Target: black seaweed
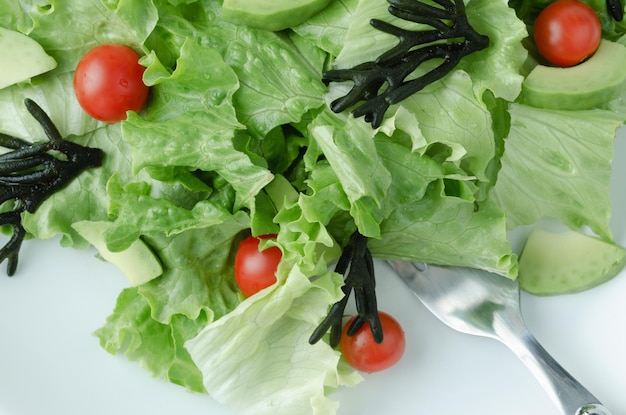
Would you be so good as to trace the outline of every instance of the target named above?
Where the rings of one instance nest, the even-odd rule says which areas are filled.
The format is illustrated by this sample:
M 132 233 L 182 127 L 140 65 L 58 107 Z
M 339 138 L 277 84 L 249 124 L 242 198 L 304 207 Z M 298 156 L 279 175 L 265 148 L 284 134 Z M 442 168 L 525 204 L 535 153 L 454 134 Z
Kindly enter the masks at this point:
M 42 127 L 49 141 L 41 143 L 32 143 L 0 132 L 0 147 L 13 150 L 0 155 L 0 204 L 11 203 L 11 210 L 0 212 L 0 225 L 11 225 L 13 232 L 9 240 L 0 250 L 0 262 L 8 260 L 7 273 L 10 277 L 15 273 L 18 262 L 19 251 L 27 233 L 22 224 L 22 212 L 33 213 L 47 198 L 66 185 L 87 168 L 97 167 L 102 164 L 103 154 L 102 150 L 83 146 L 63 139 L 58 130 L 44 111 L 32 100 L 26 99 L 24 103 L 29 112 Z
M 309 340 L 312 345 L 317 342 L 330 330 L 330 345 L 335 348 L 339 343 L 342 330 L 342 321 L 348 301 L 353 290 L 358 315 L 347 331 L 348 336 L 354 335 L 365 323 L 369 323 L 374 340 L 380 344 L 383 339 L 383 332 L 378 313 L 375 285 L 376 286 L 373 258 L 367 246 L 367 238 L 357 231 L 352 234 L 348 244 L 344 249 L 335 268 L 336 272 L 344 275 L 344 285 L 342 289 L 344 296 L 341 300 L 331 306 L 329 313 L 313 332 Z
M 606 0 L 606 5 L 608 13 L 614 20 L 618 21 L 622 21 L 624 16 L 624 7 L 622 4 L 621 0 Z
M 331 103 L 331 109 L 335 112 L 341 112 L 362 101 L 351 113 L 356 117 L 361 116 L 375 128 L 380 125 L 389 106 L 401 101 L 443 77 L 454 69 L 463 57 L 485 48 L 489 45 L 489 38 L 476 32 L 468 21 L 463 0 L 432 0 L 437 6 L 414 0 L 388 0 L 390 5 L 388 9 L 391 14 L 401 19 L 430 26 L 433 30 L 407 30 L 377 19 L 372 19 L 370 24 L 378 30 L 397 36 L 399 42 L 393 48 L 380 56 L 374 61 L 361 64 L 349 69 L 336 69 L 325 72 L 323 76 L 325 82 L 353 81 L 353 86 L 349 93 Z M 407 79 L 420 65 L 433 60 L 442 60 L 436 67 L 413 79 Z

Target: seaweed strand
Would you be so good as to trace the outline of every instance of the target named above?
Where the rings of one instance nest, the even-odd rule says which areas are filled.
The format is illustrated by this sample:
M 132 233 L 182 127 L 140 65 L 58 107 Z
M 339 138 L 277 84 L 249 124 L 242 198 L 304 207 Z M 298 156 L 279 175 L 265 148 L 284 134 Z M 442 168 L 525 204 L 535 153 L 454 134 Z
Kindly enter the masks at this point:
M 619 22 L 623 20 L 624 14 L 624 7 L 622 4 L 621 0 L 606 0 L 606 5 L 608 13 L 613 19 Z
M 329 344 L 335 348 L 339 343 L 342 330 L 342 323 L 346 308 L 353 291 L 358 316 L 347 330 L 349 336 L 354 335 L 365 323 L 369 323 L 374 340 L 380 344 L 383 339 L 383 330 L 379 319 L 375 289 L 376 285 L 373 258 L 367 246 L 367 238 L 357 231 L 352 234 L 348 244 L 344 249 L 335 267 L 335 272 L 344 275 L 344 284 L 342 290 L 344 295 L 341 300 L 332 305 L 326 317 L 313 332 L 309 339 L 310 344 L 316 343 L 330 330 Z
M 352 81 L 353 85 L 349 92 L 331 103 L 331 111 L 340 112 L 353 107 L 352 114 L 356 117 L 362 117 L 375 128 L 379 127 L 387 110 L 391 105 L 396 104 L 450 73 L 465 56 L 488 47 L 489 39 L 475 31 L 468 21 L 463 0 L 436 0 L 434 5 L 414 0 L 388 0 L 390 14 L 404 20 L 422 24 L 433 28 L 416 30 L 405 29 L 378 19 L 372 19 L 370 23 L 376 29 L 398 37 L 398 43 L 373 61 L 363 63 L 347 69 L 333 69 L 324 73 L 324 82 L 337 82 Z M 409 78 L 420 66 L 430 61 L 437 61 L 436 67 L 414 78 Z
M 63 139 L 57 128 L 40 106 L 30 99 L 26 99 L 24 103 L 28 111 L 41 126 L 48 139 L 46 142 L 35 144 L 0 132 L 0 146 L 12 150 L 0 155 L 0 204 L 11 203 L 10 210 L 0 213 L 0 225 L 9 225 L 12 229 L 12 234 L 9 240 L 0 250 L 0 262 L 7 260 L 7 275 L 13 276 L 17 268 L 19 252 L 26 233 L 22 223 L 22 213 L 26 212 L 33 213 L 46 199 L 69 183 L 85 169 L 100 166 L 103 158 L 103 150 L 83 146 Z

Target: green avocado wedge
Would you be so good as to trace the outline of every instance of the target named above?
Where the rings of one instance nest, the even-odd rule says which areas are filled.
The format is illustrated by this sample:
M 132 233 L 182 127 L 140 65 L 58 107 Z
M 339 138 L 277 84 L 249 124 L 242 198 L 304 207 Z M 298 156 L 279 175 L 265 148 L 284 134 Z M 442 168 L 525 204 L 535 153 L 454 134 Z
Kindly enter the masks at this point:
M 128 249 L 118 252 L 110 251 L 107 247 L 104 235 L 107 230 L 111 227 L 112 223 L 104 221 L 99 222 L 83 221 L 72 224 L 73 228 L 92 245 L 96 248 L 103 259 L 111 263 L 120 269 L 127 278 L 131 286 L 139 286 L 161 275 L 163 271 L 161 264 L 155 255 L 151 250 L 142 240 L 138 239 Z
M 45 52 L 41 45 L 34 40 L 22 33 L 0 27 L 0 89 L 4 88 L 31 78 L 56 68 L 57 62 Z
M 564 110 L 581 110 L 606 107 L 608 103 L 619 96 L 626 83 L 626 47 L 620 44 L 606 40 L 602 40 L 600 46 L 593 56 L 581 64 L 566 68 L 538 65 L 532 70 L 523 83 L 522 92 L 522 99 L 524 103 L 538 108 Z
M 222 7 L 222 17 L 224 21 L 258 28 L 271 31 L 278 31 L 298 25 L 323 9 L 329 4 L 331 0 L 224 0 Z
M 592 288 L 616 276 L 626 266 L 626 249 L 621 247 L 575 231 L 555 232 L 549 232 L 540 228 L 534 228 L 531 232 L 520 256 L 518 280 L 521 288 L 528 292 L 538 295 L 553 295 L 578 292 Z

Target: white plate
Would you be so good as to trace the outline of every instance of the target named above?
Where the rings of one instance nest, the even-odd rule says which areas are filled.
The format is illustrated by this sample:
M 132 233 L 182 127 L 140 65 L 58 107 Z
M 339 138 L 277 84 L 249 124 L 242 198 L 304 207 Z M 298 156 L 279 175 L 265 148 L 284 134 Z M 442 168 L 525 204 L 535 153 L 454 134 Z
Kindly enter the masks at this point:
M 12 278 L 4 277 L 5 262 L 0 271 L 0 415 L 122 415 L 149 414 L 153 415 L 194 414 L 235 415 L 206 396 L 193 393 L 149 376 L 135 364 L 103 352 L 92 332 L 101 325 L 114 306 L 117 295 L 127 285 L 123 276 L 111 265 L 94 259 L 93 253 L 60 248 L 57 241 L 32 241 L 24 242 L 18 274 Z M 367 376 L 364 382 L 352 389 L 341 390 L 334 396 L 341 402 L 340 415 L 368 415 L 416 413 L 438 415 L 525 415 L 529 414 L 554 415 L 558 412 L 522 364 L 502 345 L 492 340 L 459 334 L 439 323 L 386 267 L 378 263 L 379 307 L 396 316 L 406 329 L 408 344 L 406 354 L 400 364 L 387 371 Z M 522 307 L 528 326 L 554 357 L 597 396 L 615 415 L 626 414 L 626 276 L 624 272 L 606 284 L 581 294 L 544 298 L 523 295 Z M 615 213 L 612 224 L 617 242 L 626 244 L 626 129 L 621 129 L 617 140 L 612 193 Z

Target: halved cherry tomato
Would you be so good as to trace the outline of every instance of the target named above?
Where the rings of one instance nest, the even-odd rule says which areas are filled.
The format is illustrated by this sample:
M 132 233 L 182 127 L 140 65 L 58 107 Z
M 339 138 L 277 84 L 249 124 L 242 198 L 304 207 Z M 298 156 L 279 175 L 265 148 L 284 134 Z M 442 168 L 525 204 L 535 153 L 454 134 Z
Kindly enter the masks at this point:
M 580 63 L 595 53 L 600 44 L 602 33 L 601 25 L 598 16 L 592 8 L 578 0 L 558 0 L 546 7 L 535 20 L 533 37 L 539 53 L 549 62 L 557 66 L 566 67 L 572 66 Z
M 74 77 L 74 87 L 76 96 L 80 105 L 88 114 L 97 119 L 109 123 L 114 123 L 125 119 L 128 110 L 138 112 L 142 109 L 148 97 L 149 87 L 144 84 L 142 79 L 145 68 L 138 63 L 140 57 L 137 53 L 128 47 L 116 44 L 104 44 L 93 48 L 85 54 L 78 64 Z
M 380 371 L 388 368 L 396 364 L 402 357 L 405 349 L 406 341 L 404 332 L 398 321 L 388 314 L 383 312 L 378 312 L 383 332 L 383 340 L 380 344 L 375 341 L 372 335 L 369 323 L 365 323 L 353 336 L 348 336 L 347 331 L 350 326 L 357 316 L 353 317 L 344 325 L 340 343 L 340 349 L 347 362 L 354 368 L 360 371 L 370 373 Z
M 264 235 L 260 237 L 249 236 L 241 242 L 236 253 L 234 265 L 234 272 L 236 283 L 244 295 L 248 297 L 273 284 L 278 280 L 275 275 L 278 265 L 282 258 L 282 252 L 278 247 L 272 246 L 260 251 L 259 246 L 261 239 L 266 239 L 275 237 L 275 235 Z

